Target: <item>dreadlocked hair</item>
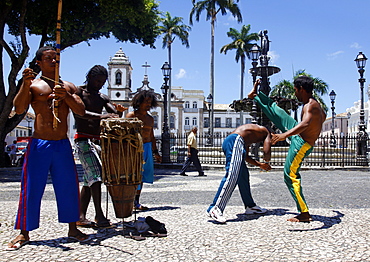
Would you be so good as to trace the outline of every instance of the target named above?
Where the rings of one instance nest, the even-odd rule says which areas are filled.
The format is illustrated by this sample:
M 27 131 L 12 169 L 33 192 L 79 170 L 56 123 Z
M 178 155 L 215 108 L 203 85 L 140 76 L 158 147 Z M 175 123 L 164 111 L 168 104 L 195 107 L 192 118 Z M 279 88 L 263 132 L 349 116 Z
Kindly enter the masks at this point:
M 104 66 L 98 65 L 94 65 L 88 72 L 86 76 L 86 79 L 85 84 L 87 84 L 91 78 L 97 76 L 102 75 L 106 77 L 106 79 L 108 78 L 108 74 L 107 70 Z
M 136 110 L 140 108 L 140 104 L 142 104 L 146 97 L 147 98 L 151 98 L 152 102 L 151 105 L 151 109 L 156 108 L 158 104 L 158 102 L 156 96 L 154 92 L 149 90 L 143 90 L 139 92 L 133 97 L 131 104 L 135 111 Z

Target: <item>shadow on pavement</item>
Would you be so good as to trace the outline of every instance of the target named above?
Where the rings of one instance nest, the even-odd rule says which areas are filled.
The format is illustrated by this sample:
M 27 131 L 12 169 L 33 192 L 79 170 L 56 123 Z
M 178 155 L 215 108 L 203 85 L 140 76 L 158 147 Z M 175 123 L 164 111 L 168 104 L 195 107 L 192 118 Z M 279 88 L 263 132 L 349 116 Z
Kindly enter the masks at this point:
M 80 243 L 80 245 L 98 246 L 102 246 L 124 253 L 128 254 L 133 255 L 133 253 L 117 248 L 113 246 L 104 245 L 100 243 L 105 240 L 116 236 L 120 236 L 124 237 L 124 233 L 122 229 L 116 228 L 112 228 L 108 229 L 98 229 L 96 234 L 87 234 L 91 239 Z M 75 248 L 68 247 L 62 244 L 65 243 L 78 242 L 77 240 L 73 240 L 67 237 L 63 237 L 61 238 L 46 240 L 30 241 L 28 245 L 43 246 L 47 246 L 51 248 L 58 248 L 65 251 L 73 250 Z
M 291 229 L 288 231 L 293 231 L 291 232 L 298 231 L 298 232 L 305 231 L 314 231 L 323 229 L 327 229 L 342 222 L 341 218 L 344 217 L 344 214 L 338 211 L 333 210 L 333 212 L 338 214 L 332 217 L 328 217 L 319 215 L 312 215 L 313 221 L 318 221 L 323 223 L 324 224 L 320 227 L 308 229 Z
M 142 212 L 151 211 L 156 211 L 161 210 L 159 211 L 171 210 L 180 209 L 181 207 L 164 206 L 163 206 L 159 206 L 161 207 L 151 207 L 147 209 L 149 210 L 134 210 L 134 212 L 138 213 Z
M 330 217 L 318 215 L 312 215 L 313 221 L 311 222 L 321 222 L 323 225 L 319 227 L 313 228 L 290 229 L 288 230 L 293 232 L 296 231 L 300 232 L 303 231 L 314 231 L 323 229 L 327 229 L 342 222 L 341 218 L 344 217 L 344 214 L 338 211 L 334 210 L 333 211 L 337 215 Z M 236 214 L 237 218 L 233 219 L 227 220 L 227 222 L 240 222 L 254 220 L 258 219 L 263 216 L 283 216 L 287 214 L 298 215 L 298 213 L 290 212 L 286 212 L 290 210 L 286 209 L 270 209 L 267 213 L 263 214 L 260 214 L 246 215 L 242 213 L 240 214 Z M 307 223 L 298 223 L 290 222 L 288 223 L 293 223 L 296 225 L 309 224 Z

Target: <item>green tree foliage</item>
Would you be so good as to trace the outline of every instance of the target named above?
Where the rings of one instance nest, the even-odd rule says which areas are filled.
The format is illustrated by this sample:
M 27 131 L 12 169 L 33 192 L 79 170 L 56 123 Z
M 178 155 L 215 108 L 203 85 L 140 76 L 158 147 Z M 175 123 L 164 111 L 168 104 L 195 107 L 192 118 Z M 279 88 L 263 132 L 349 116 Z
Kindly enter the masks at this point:
M 4 164 L 3 152 L 6 134 L 13 130 L 22 119 L 24 115 L 16 115 L 9 117 L 13 104 L 13 100 L 19 89 L 20 84 L 17 80 L 17 76 L 24 64 L 30 49 L 27 42 L 27 35 L 37 35 L 41 36 L 39 47 L 46 44 L 55 45 L 56 20 L 58 0 L 1 0 L 0 5 L 0 55 L 1 59 L 0 64 L 0 167 Z M 126 41 L 148 45 L 154 48 L 154 43 L 158 34 L 158 24 L 160 20 L 158 5 L 155 0 L 63 0 L 62 14 L 61 49 L 62 50 L 82 42 L 96 39 L 114 37 L 119 41 Z M 6 77 L 8 90 L 5 87 L 5 79 L 3 65 L 4 53 L 11 59 L 10 74 Z M 14 38 L 9 41 L 5 37 L 5 31 Z M 34 61 L 29 65 L 36 70 Z
M 253 33 L 249 34 L 250 29 L 250 25 L 243 25 L 239 33 L 238 29 L 231 28 L 227 34 L 233 41 L 230 43 L 225 45 L 221 48 L 220 52 L 226 54 L 230 50 L 236 50 L 235 58 L 236 62 L 241 62 L 241 74 L 240 99 L 244 98 L 243 92 L 244 86 L 245 62 L 246 58 L 250 59 L 249 50 L 253 47 L 254 41 L 258 41 L 259 37 L 258 33 Z
M 221 15 L 225 15 L 229 12 L 235 17 L 236 17 L 238 22 L 242 22 L 242 16 L 239 8 L 237 4 L 238 0 L 199 0 L 201 1 L 192 0 L 193 7 L 190 13 L 190 25 L 193 25 L 193 16 L 195 16 L 196 21 L 199 22 L 201 13 L 206 12 L 206 21 L 211 20 L 211 44 L 210 79 L 210 93 L 214 98 L 214 39 L 215 25 L 217 14 L 221 13 Z M 211 120 L 210 124 L 213 125 L 213 114 L 210 120 Z M 212 103 L 213 108 L 214 103 Z
M 173 68 L 172 63 L 172 52 L 171 54 L 172 44 L 177 36 L 182 44 L 186 46 L 186 49 L 190 47 L 188 39 L 191 28 L 190 26 L 183 24 L 183 18 L 179 17 L 171 17 L 170 13 L 166 11 L 165 17 L 161 21 L 159 28 L 159 33 L 163 36 L 162 41 L 163 45 L 162 47 L 168 49 L 168 62 L 171 68 Z M 167 112 L 170 116 L 171 108 L 171 88 L 172 84 L 171 81 L 172 79 L 170 71 L 169 84 L 169 90 L 167 99 L 168 103 Z M 168 126 L 170 121 L 168 118 Z
M 298 70 L 295 74 L 293 78 L 293 81 L 291 82 L 287 80 L 283 80 L 273 87 L 271 91 L 270 96 L 275 96 L 284 98 L 289 99 L 296 99 L 295 94 L 294 87 L 293 83 L 296 78 L 303 75 L 308 76 L 312 78 L 314 82 L 313 96 L 320 104 L 325 111 L 326 113 L 328 110 L 328 108 L 325 103 L 322 97 L 323 95 L 328 94 L 328 84 L 324 81 L 305 72 L 305 70 Z

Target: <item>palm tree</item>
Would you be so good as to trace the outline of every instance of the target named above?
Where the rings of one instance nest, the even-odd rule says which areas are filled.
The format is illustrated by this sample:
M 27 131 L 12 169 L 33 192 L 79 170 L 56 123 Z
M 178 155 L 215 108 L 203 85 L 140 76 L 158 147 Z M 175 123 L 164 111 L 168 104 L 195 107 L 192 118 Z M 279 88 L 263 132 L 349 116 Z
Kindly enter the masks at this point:
M 250 29 L 250 25 L 243 25 L 240 32 L 234 28 L 230 28 L 229 32 L 227 34 L 233 41 L 230 43 L 225 45 L 221 48 L 220 53 L 226 53 L 230 50 L 236 49 L 236 54 L 235 58 L 236 62 L 241 61 L 241 80 L 240 99 L 241 101 L 244 97 L 243 93 L 244 85 L 245 62 L 246 58 L 250 59 L 249 51 L 252 47 L 254 43 L 250 42 L 259 40 L 259 36 L 258 33 L 253 33 L 249 34 Z M 242 125 L 242 111 L 240 111 L 241 116 L 240 120 Z
M 238 6 L 235 2 L 239 2 L 239 0 L 203 0 L 195 1 L 197 0 L 192 0 L 193 7 L 190 13 L 190 25 L 193 25 L 193 18 L 194 14 L 197 22 L 199 22 L 200 16 L 203 11 L 206 11 L 206 21 L 211 20 L 211 50 L 210 73 L 210 93 L 214 99 L 214 38 L 214 31 L 217 14 L 220 13 L 223 15 L 226 15 L 228 10 L 235 17 L 236 17 L 238 22 L 242 22 L 242 16 L 240 10 Z M 214 103 L 212 103 L 211 108 L 211 112 L 210 123 L 211 131 L 213 134 L 213 107 Z
M 161 19 L 162 25 L 159 26 L 159 30 L 160 34 L 163 34 L 163 42 L 162 48 L 168 48 L 168 63 L 172 69 L 171 52 L 171 48 L 172 44 L 177 36 L 180 40 L 182 44 L 189 48 L 189 43 L 188 38 L 191 27 L 182 23 L 183 18 L 174 16 L 173 19 L 168 11 L 167 13 L 166 11 L 165 18 Z M 170 120 L 171 104 L 171 76 L 170 74 L 169 82 L 168 103 L 168 111 L 167 113 Z
M 304 75 L 312 78 L 314 82 L 313 96 L 320 104 L 325 111 L 326 113 L 328 110 L 328 108 L 322 98 L 322 96 L 328 93 L 328 84 L 319 78 L 314 77 L 311 75 L 305 72 L 305 70 L 298 70 L 295 74 L 293 78 L 293 80 L 294 80 L 300 76 Z M 295 99 L 294 88 L 293 83 L 288 81 L 289 80 L 283 80 L 278 83 L 278 84 L 274 86 L 270 94 L 270 96 L 277 96 L 289 99 Z

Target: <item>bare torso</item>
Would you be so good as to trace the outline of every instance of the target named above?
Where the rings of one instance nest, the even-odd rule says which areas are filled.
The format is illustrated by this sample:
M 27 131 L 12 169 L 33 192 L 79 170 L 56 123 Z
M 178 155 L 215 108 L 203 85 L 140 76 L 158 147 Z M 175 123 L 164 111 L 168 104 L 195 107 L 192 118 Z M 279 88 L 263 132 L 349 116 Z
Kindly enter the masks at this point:
M 89 114 L 90 112 L 98 114 L 98 115 L 102 113 L 103 109 L 109 102 L 109 98 L 99 92 L 89 92 L 82 87 L 77 87 L 77 93 L 85 104 L 86 114 Z M 100 135 L 100 121 L 101 121 L 100 117 L 92 118 L 86 118 L 77 116 L 75 117 L 77 129 L 77 132 L 80 132 L 93 135 Z
M 320 105 L 315 99 L 311 98 L 308 103 L 305 104 L 303 109 L 302 112 L 301 118 L 303 119 L 305 118 L 305 114 L 309 114 L 311 119 L 310 118 L 310 122 L 308 126 L 305 130 L 300 133 L 300 136 L 308 143 L 313 146 L 315 143 L 320 134 L 322 129 L 322 125 L 326 118 L 326 115 L 324 111 L 321 107 Z
M 251 144 L 264 141 L 267 135 L 269 135 L 269 134 L 268 130 L 264 127 L 253 124 L 247 124 L 237 127 L 231 134 L 235 133 L 240 135 L 243 139 L 246 147 L 250 146 Z
M 51 85 L 54 86 L 51 82 L 49 86 L 49 84 L 43 80 L 39 79 L 35 79 L 32 83 L 30 87 L 30 91 L 32 95 L 31 104 L 36 116 L 33 137 L 46 140 L 58 140 L 67 138 L 67 134 L 68 126 L 67 119 L 69 112 L 69 107 L 65 101 L 59 101 L 58 114 L 58 118 L 61 120 L 58 123 L 58 128 L 53 129 L 53 121 L 54 117 L 53 112 L 51 108 L 52 100 L 49 96 L 53 92 Z M 66 91 L 72 94 L 76 92 L 76 87 L 70 82 L 63 81 L 64 87 Z
M 141 134 L 142 135 L 143 143 L 152 142 L 153 136 L 153 132 L 154 120 L 152 116 L 145 112 L 145 114 L 140 114 L 139 110 L 134 110 L 136 111 L 130 112 L 125 116 L 128 118 L 137 118 L 143 122 L 143 126 Z

